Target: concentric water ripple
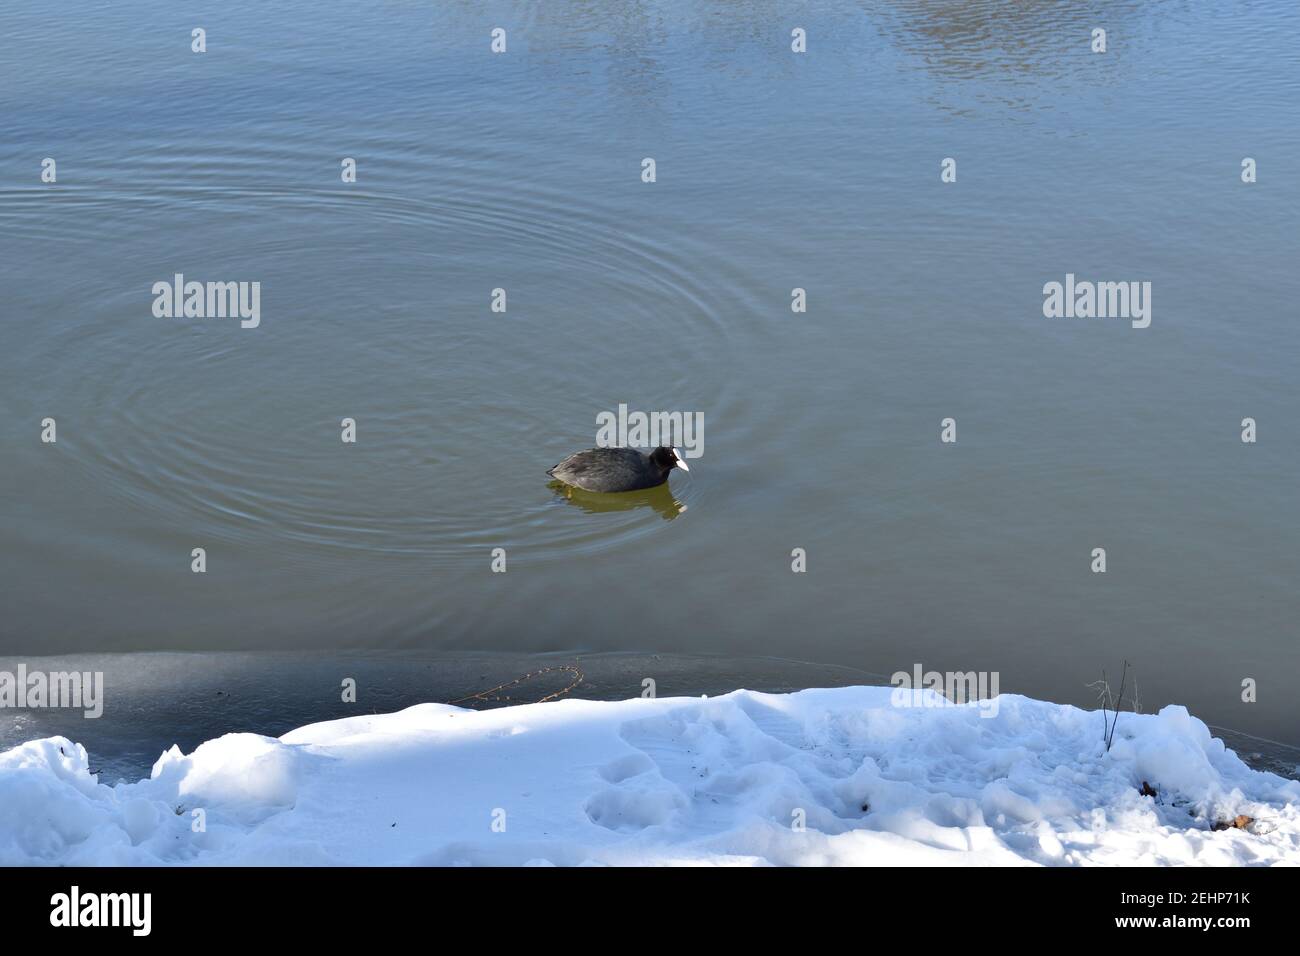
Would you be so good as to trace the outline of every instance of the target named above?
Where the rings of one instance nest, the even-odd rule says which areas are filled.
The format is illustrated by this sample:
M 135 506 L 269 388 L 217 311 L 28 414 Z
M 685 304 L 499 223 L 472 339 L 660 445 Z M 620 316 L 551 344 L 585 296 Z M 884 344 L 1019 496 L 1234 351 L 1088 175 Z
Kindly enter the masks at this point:
M 13 229 L 42 224 L 44 241 L 59 242 L 62 233 L 119 244 L 142 240 L 153 224 L 202 212 L 217 225 L 200 236 L 178 236 L 166 262 L 77 285 L 76 322 L 49 328 L 50 338 L 25 344 L 35 357 L 70 348 L 96 354 L 96 373 L 60 389 L 60 402 L 87 410 L 79 462 L 105 490 L 209 540 L 248 541 L 269 537 L 329 552 L 453 561 L 504 541 L 545 557 L 610 548 L 665 526 L 655 506 L 575 509 L 547 488 L 544 470 L 569 451 L 594 444 L 596 413 L 637 398 L 628 382 L 650 377 L 658 395 L 693 394 L 696 410 L 727 408 L 732 381 L 707 358 L 729 352 L 729 315 L 749 301 L 742 271 L 706 267 L 720 253 L 692 245 L 689 235 L 619 222 L 616 213 L 536 185 L 489 180 L 481 170 L 503 162 L 436 169 L 438 190 L 417 180 L 406 195 L 372 188 L 293 188 L 255 184 L 252 170 L 278 154 L 271 144 L 231 161 L 158 151 L 131 158 L 132 177 L 107 189 L 71 188 L 61 192 L 53 209 L 33 190 L 10 190 L 3 215 Z M 234 320 L 159 319 L 150 314 L 152 281 L 169 281 L 174 270 L 194 279 L 261 279 L 263 326 L 243 331 Z M 474 305 L 445 307 L 444 275 L 482 272 L 476 257 L 508 265 L 510 309 L 503 317 L 487 311 L 487 278 Z M 559 276 L 572 300 L 530 300 L 530 284 Z M 674 482 L 675 515 L 701 501 L 696 483 Z M 361 440 L 353 447 L 339 441 L 341 418 L 356 419 Z M 337 290 L 337 311 L 319 313 L 318 284 Z M 398 253 L 371 246 L 368 236 L 389 237 L 403 236 Z M 596 301 L 610 314 L 587 315 Z M 307 245 L 315 262 L 302 270 Z M 494 389 L 492 376 L 513 385 Z

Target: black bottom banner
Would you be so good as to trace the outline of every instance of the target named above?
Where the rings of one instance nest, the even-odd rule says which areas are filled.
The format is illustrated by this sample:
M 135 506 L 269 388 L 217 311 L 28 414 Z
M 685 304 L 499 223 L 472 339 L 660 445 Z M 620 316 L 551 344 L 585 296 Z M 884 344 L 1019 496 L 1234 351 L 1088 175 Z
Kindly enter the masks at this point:
M 518 945 L 604 928 L 651 933 L 656 924 L 669 931 L 686 919 L 697 925 L 691 932 L 735 941 L 750 926 L 766 936 L 785 919 L 793 930 L 813 920 L 828 926 L 844 919 L 877 936 L 920 938 L 983 926 L 1003 934 L 1051 932 L 1076 939 L 1154 931 L 1176 939 L 1195 932 L 1216 940 L 1259 929 L 1287 931 L 1294 925 L 1295 871 L 1284 869 L 786 869 L 414 869 L 60 869 L 0 869 L 0 914 L 8 939 L 76 933 L 80 939 L 157 939 L 169 941 L 326 943 L 429 931 L 441 920 L 460 935 Z

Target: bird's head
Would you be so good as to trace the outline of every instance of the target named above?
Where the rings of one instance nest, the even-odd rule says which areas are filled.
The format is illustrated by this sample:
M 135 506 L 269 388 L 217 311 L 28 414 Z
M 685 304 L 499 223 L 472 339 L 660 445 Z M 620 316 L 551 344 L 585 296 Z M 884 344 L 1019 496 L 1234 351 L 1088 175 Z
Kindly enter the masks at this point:
M 649 458 L 666 473 L 676 466 L 685 471 L 690 470 L 680 453 L 675 448 L 667 447 L 658 447 L 651 454 Z

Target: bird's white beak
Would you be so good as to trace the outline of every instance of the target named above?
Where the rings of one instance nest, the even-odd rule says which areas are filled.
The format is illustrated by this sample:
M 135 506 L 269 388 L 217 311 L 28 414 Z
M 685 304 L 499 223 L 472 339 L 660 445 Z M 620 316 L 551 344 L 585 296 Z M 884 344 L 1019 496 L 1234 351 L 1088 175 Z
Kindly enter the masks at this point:
M 690 470 L 679 450 L 675 448 L 673 450 L 676 461 L 676 466 L 687 472 Z

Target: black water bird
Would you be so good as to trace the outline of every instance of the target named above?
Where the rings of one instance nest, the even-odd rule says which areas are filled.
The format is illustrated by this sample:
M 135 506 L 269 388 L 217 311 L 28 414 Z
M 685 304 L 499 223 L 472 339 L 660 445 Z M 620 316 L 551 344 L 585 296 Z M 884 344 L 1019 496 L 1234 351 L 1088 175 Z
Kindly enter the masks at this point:
M 647 454 L 631 448 L 595 448 L 570 455 L 547 472 L 551 477 L 585 491 L 601 493 L 635 491 L 663 485 L 674 467 L 690 470 L 675 448 L 660 447 Z

